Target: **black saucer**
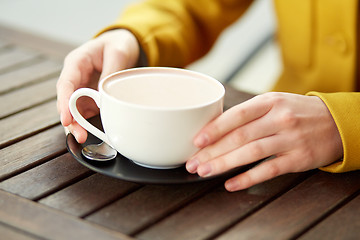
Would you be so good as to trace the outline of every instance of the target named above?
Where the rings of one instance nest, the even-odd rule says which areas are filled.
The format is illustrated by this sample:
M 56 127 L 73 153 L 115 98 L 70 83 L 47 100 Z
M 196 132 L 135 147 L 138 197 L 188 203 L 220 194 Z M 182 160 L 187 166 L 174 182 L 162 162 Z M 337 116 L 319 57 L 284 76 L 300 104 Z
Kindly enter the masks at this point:
M 140 166 L 118 153 L 116 158 L 107 162 L 98 162 L 89 160 L 82 155 L 81 151 L 84 146 L 95 143 L 100 143 L 100 140 L 91 134 L 88 135 L 88 138 L 85 144 L 79 144 L 72 134 L 67 134 L 66 141 L 67 149 L 78 162 L 92 170 L 99 173 L 124 180 L 140 183 L 153 184 L 174 184 L 198 182 L 212 179 L 218 176 L 209 177 L 205 178 L 201 177 L 196 174 L 190 174 L 185 168 L 185 166 L 173 169 L 153 169 Z M 90 120 L 90 122 L 101 129 L 101 123 L 98 115 Z

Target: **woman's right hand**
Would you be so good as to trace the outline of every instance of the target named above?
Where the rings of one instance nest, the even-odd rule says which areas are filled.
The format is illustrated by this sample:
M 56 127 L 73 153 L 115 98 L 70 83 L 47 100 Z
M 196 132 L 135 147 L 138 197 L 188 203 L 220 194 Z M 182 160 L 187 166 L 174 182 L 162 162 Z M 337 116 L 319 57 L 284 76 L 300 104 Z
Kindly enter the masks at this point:
M 97 89 L 99 79 L 100 79 L 114 72 L 135 66 L 138 60 L 140 51 L 138 41 L 132 33 L 124 29 L 118 29 L 106 32 L 98 37 L 87 42 L 71 52 L 67 55 L 64 61 L 64 65 L 57 84 L 57 107 L 62 125 L 67 128 L 75 137 L 79 143 L 85 142 L 87 138 L 87 131 L 80 126 L 73 118 L 68 107 L 70 97 L 75 90 L 84 87 Z M 77 104 L 80 113 L 86 118 L 92 117 L 98 113 L 98 109 L 94 102 L 88 98 L 80 98 Z

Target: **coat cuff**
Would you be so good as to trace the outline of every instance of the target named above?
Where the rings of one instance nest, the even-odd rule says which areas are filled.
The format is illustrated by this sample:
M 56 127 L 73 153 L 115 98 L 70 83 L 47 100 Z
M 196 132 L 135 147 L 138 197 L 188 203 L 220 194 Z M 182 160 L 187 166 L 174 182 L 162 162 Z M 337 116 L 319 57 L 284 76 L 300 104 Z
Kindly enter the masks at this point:
M 320 97 L 319 98 L 324 102 L 328 108 L 336 124 L 340 134 L 343 146 L 343 158 L 331 165 L 320 168 L 322 170 L 337 173 L 351 171 L 360 169 L 360 98 L 360 93 L 346 93 L 342 92 L 338 93 L 328 93 L 310 92 L 305 95 Z

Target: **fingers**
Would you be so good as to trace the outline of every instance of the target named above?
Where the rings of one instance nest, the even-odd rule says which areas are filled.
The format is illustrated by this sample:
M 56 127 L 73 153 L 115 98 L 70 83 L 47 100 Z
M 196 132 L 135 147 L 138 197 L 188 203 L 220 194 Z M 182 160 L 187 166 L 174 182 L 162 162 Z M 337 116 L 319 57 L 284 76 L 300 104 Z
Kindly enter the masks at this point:
M 243 166 L 278 153 L 288 150 L 290 148 L 289 141 L 284 141 L 284 137 L 279 135 L 275 135 L 268 137 L 259 139 L 251 142 L 235 150 L 206 162 L 200 163 L 197 169 L 197 173 L 202 177 L 214 176 L 240 166 Z
M 233 192 L 234 191 L 243 190 L 260 183 L 271 179 L 286 173 L 290 172 L 291 167 L 292 163 L 287 156 L 282 156 L 277 158 L 268 160 L 263 162 L 257 166 L 249 170 L 230 179 L 225 182 L 225 188 L 229 191 Z
M 60 115 L 60 120 L 63 126 L 65 126 L 65 127 L 70 125 L 72 121 L 72 117 L 69 109 L 68 104 L 71 94 L 75 91 L 74 86 L 69 82 L 58 81 L 57 86 L 57 106 L 58 112 Z
M 101 79 L 117 71 L 127 68 L 128 64 L 128 60 L 129 56 L 127 56 L 126 52 L 121 49 L 113 47 L 114 46 L 106 46 L 104 50 L 103 59 L 103 63 L 102 72 L 100 78 Z
M 194 145 L 199 148 L 203 148 L 211 144 L 219 139 L 231 131 L 264 115 L 271 109 L 271 105 L 264 101 L 263 97 L 258 96 L 249 100 L 230 109 L 208 124 L 206 125 L 194 139 Z
M 87 138 L 87 134 L 88 134 L 86 130 L 81 127 L 77 122 L 73 122 L 73 123 L 67 126 L 67 128 L 74 136 L 77 141 L 77 142 L 81 144 L 85 142 Z
M 61 121 L 64 126 L 74 125 L 70 129 L 77 139 L 81 141 L 86 137 L 86 131 L 76 124 L 75 126 L 68 106 L 69 100 L 73 92 L 81 87 L 96 88 L 100 77 L 104 77 L 116 71 L 134 66 L 139 55 L 139 48 L 138 43 L 133 34 L 126 30 L 114 30 L 103 34 L 99 37 L 88 42 L 73 51 L 65 58 L 64 67 L 57 83 L 57 106 Z M 85 101 L 81 101 L 78 104 L 79 111 L 82 113 L 89 112 L 93 113 L 97 111 L 96 105 L 87 105 Z M 91 114 L 84 114 L 86 115 L 91 116 Z
M 269 93 L 254 98 L 229 110 L 210 123 L 195 137 L 194 142 L 201 150 L 188 161 L 186 167 L 189 172 L 198 174 L 203 177 L 216 175 L 237 167 L 252 163 L 272 155 L 278 157 L 266 161 L 252 169 L 227 181 L 225 186 L 228 191 L 235 191 L 246 188 L 286 173 L 304 171 L 328 165 L 335 161 L 342 155 L 342 144 L 339 132 L 325 104 L 317 98 L 293 94 L 279 93 Z
M 77 52 L 73 52 L 65 59 L 64 63 L 64 67 L 57 83 L 57 105 L 58 111 L 61 117 L 61 121 L 64 126 L 68 126 L 72 122 L 72 118 L 68 107 L 68 103 L 72 93 L 78 88 L 80 87 L 82 83 L 85 76 L 89 76 L 93 70 L 90 62 L 86 63 L 84 62 L 89 60 L 85 58 L 83 60 L 79 60 L 80 56 Z
M 75 90 L 82 87 L 93 87 L 93 85 L 95 73 L 99 63 L 92 60 L 94 58 L 90 53 L 86 51 L 89 47 L 89 45 L 93 45 L 93 50 L 96 49 L 92 41 L 86 44 L 70 53 L 66 58 L 64 62 L 64 66 L 57 83 L 57 106 L 61 122 L 63 126 L 68 127 L 68 129 L 75 137 L 78 142 L 81 143 L 85 142 L 87 137 L 87 131 L 85 130 L 78 124 L 73 119 L 69 109 L 69 99 Z M 88 104 L 89 101 L 85 101 L 84 99 L 79 99 L 77 105 L 80 111 L 85 118 L 93 115 L 96 110 L 90 108 L 94 108 L 94 104 Z M 97 79 L 95 79 L 96 83 Z
M 105 33 L 99 38 L 104 39 L 104 43 L 102 73 L 99 79 L 101 79 L 108 75 L 117 71 L 129 68 L 134 67 L 136 63 L 139 56 L 139 46 L 135 37 L 132 33 L 124 29 L 120 29 L 115 31 L 117 31 L 120 37 L 116 37 L 114 40 L 114 37 L 108 38 L 108 34 L 112 34 L 112 32 Z M 121 42 L 121 44 L 118 43 Z
M 199 151 L 188 161 L 186 165 L 187 169 L 190 173 L 195 173 L 199 164 L 210 160 L 230 152 L 250 142 L 261 138 L 268 137 L 275 134 L 279 130 L 279 126 L 275 124 L 270 114 L 267 114 L 261 118 L 257 119 L 246 124 L 236 129 L 229 133 L 219 140 L 212 144 L 207 146 Z M 257 131 L 258 129 L 262 129 L 261 131 Z

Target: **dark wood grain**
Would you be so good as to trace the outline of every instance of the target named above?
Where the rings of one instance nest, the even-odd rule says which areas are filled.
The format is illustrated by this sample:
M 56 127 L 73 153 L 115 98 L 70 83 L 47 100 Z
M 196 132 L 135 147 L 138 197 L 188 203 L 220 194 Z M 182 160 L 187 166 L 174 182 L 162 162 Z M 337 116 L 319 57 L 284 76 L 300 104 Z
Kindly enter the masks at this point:
M 27 109 L 45 102 L 56 98 L 56 86 L 57 78 L 53 78 L 46 81 L 41 82 L 30 86 L 15 90 L 3 95 L 0 95 L 0 119 L 4 118 L 8 116 Z
M 66 55 L 77 46 L 75 45 L 56 40 L 37 35 L 33 33 L 29 32 L 24 29 L 18 29 L 12 26 L 13 27 L 6 26 L 0 23 L 0 33 L 1 41 L 5 42 L 9 42 L 18 46 L 26 47 L 27 48 L 33 50 L 50 57 L 59 59 L 63 60 Z
M 45 196 L 70 184 L 77 180 L 89 175 L 92 171 L 80 164 L 75 160 L 71 156 L 69 152 L 61 156 L 43 164 L 33 168 L 25 172 L 15 176 L 0 183 L 0 188 L 8 192 L 30 199 L 38 199 Z
M 0 228 L 1 238 L 5 240 L 33 240 L 41 238 L 39 236 L 35 236 L 25 232 L 23 230 L 12 227 L 4 224 L 0 222 Z
M 60 122 L 56 106 L 56 101 L 54 100 L 24 111 L 6 118 L 0 120 L 0 148 L 7 146 L 28 136 L 32 135 L 50 127 L 54 126 Z
M 15 228 L 20 228 L 24 231 L 29 233 L 42 239 L 85 239 L 89 240 L 94 239 L 94 240 L 121 239 L 131 239 L 123 234 L 86 222 L 80 219 L 67 214 L 62 213 L 62 212 L 14 195 L 0 190 L 0 222 L 4 223 Z
M 241 92 L 232 87 L 228 85 L 225 85 L 225 90 L 224 107 L 225 110 L 238 104 L 250 99 L 255 96 L 255 95 L 248 93 Z
M 297 174 L 289 174 L 255 186 L 246 190 L 233 193 L 228 192 L 222 187 L 216 189 L 212 191 L 198 200 L 187 206 L 136 236 L 137 238 L 142 239 L 210 239 L 231 226 L 238 221 L 255 211 L 269 202 L 277 195 L 287 190 L 293 185 L 302 180 L 305 175 Z
M 0 25 L 0 206 L 0 239 L 134 239 L 215 239 L 317 239 L 357 239 L 360 234 L 360 222 L 358 217 L 360 213 L 360 172 L 332 174 L 316 170 L 304 173 L 288 174 L 257 185 L 249 189 L 233 193 L 228 192 L 223 188 L 224 179 L 220 178 L 213 180 L 194 184 L 172 185 L 155 185 L 137 184 L 105 176 L 91 171 L 76 161 L 66 150 L 64 128 L 60 125 L 56 105 L 55 84 L 62 67 L 63 58 L 73 47 L 9 28 Z M 225 110 L 249 99 L 255 95 L 240 92 L 226 84 Z
M 10 91 L 38 82 L 58 76 L 61 70 L 62 65 L 57 62 L 51 60 L 45 59 L 41 59 L 41 61 L 34 62 L 34 64 L 19 68 L 9 72 L 3 73 L 5 74 L 0 74 L 0 95 Z
M 49 196 L 39 201 L 41 203 L 48 206 L 61 210 L 66 213 L 76 216 L 83 217 L 95 211 L 134 190 L 140 187 L 138 184 L 128 182 L 98 174 L 95 174 Z
M 7 50 L 0 51 L 0 73 L 4 72 L 9 71 L 15 67 L 16 67 L 31 61 L 34 60 L 40 56 L 40 54 L 36 52 L 21 48 L 15 47 L 9 47 L 5 49 Z
M 356 172 L 345 174 L 332 174 L 323 172 L 319 172 L 263 208 L 254 214 L 242 221 L 218 239 L 267 239 L 271 235 L 273 239 L 290 239 L 299 235 L 306 229 L 310 227 L 329 212 L 348 198 L 356 191 L 360 188 L 360 172 Z
M 65 137 L 64 128 L 59 125 L 45 131 L 23 140 L 0 150 L 1 161 L 0 162 L 0 181 L 1 181 L 14 175 L 27 170 L 45 162 L 61 154 L 65 153 L 66 149 L 64 137 Z
M 359 239 L 360 233 L 360 196 L 358 195 L 357 197 L 344 206 L 343 206 L 334 213 L 325 219 L 323 221 L 301 237 L 299 239 L 305 240 L 306 239 L 312 240 L 313 239 L 337 239 L 342 240 L 349 239 Z
M 179 185 L 148 185 L 121 199 L 93 214 L 86 218 L 88 220 L 129 235 L 134 234 L 144 228 L 167 216 L 171 213 L 185 204 L 208 190 L 215 182 L 208 182 L 204 183 Z

